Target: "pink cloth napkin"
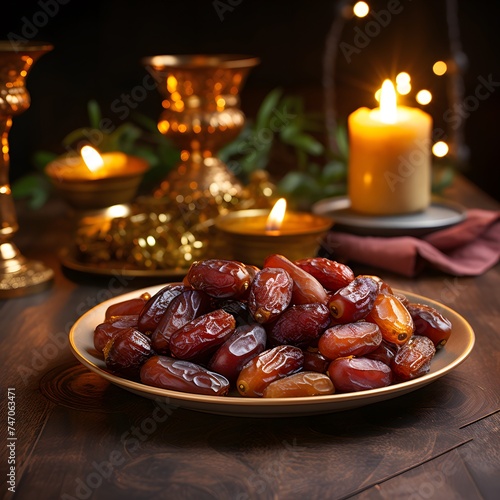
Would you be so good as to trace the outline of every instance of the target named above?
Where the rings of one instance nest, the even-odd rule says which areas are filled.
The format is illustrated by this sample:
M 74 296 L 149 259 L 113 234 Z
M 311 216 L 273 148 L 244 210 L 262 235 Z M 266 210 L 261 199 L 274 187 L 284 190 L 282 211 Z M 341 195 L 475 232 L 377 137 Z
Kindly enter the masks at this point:
M 392 271 L 410 277 L 414 276 L 427 266 L 433 267 L 449 274 L 459 276 L 477 276 L 488 270 L 500 260 L 500 211 L 490 211 L 478 209 L 467 210 L 467 216 L 464 221 L 454 226 L 434 232 L 420 238 L 407 236 L 395 237 L 371 237 L 354 235 L 333 230 L 329 232 L 325 238 L 325 249 L 334 260 L 353 261 Z

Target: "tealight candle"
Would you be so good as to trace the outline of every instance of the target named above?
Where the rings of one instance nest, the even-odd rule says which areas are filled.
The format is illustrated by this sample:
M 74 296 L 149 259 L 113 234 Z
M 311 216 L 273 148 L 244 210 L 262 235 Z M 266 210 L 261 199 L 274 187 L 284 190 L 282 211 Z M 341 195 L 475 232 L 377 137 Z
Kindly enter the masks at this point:
M 128 202 L 133 198 L 148 166 L 145 160 L 119 152 L 102 153 L 102 155 L 90 146 L 84 146 L 81 151 L 81 156 L 69 156 L 56 159 L 48 165 L 45 170 L 54 186 L 68 203 L 75 208 L 86 209 L 102 208 Z
M 348 122 L 350 146 L 348 180 L 348 191 L 352 210 L 373 215 L 394 215 L 421 211 L 429 207 L 431 194 L 431 133 L 432 121 L 431 116 L 419 109 L 405 106 L 397 106 L 394 85 L 387 79 L 383 84 L 380 100 L 380 107 L 372 110 L 361 108 L 350 114 Z
M 267 255 L 278 253 L 285 255 L 291 260 L 295 260 L 315 256 L 320 246 L 321 237 L 332 227 L 332 219 L 305 212 L 286 211 L 286 203 L 285 199 L 279 199 L 271 212 L 267 209 L 254 209 L 235 211 L 216 219 L 215 226 L 225 237 L 231 254 L 230 258 L 261 267 Z

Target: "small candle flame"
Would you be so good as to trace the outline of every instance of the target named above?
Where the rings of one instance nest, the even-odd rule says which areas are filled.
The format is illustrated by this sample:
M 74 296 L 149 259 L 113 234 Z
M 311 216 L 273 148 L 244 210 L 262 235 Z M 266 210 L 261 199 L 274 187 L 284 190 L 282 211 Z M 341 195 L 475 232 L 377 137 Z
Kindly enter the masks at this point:
M 266 226 L 266 231 L 268 232 L 279 231 L 280 229 L 285 215 L 287 203 L 285 198 L 280 198 L 275 204 L 269 215 L 267 219 Z
M 88 168 L 91 172 L 95 172 L 101 168 L 104 164 L 102 157 L 97 150 L 90 146 L 83 146 L 80 152 L 84 162 Z
M 389 80 L 385 80 L 382 85 L 380 99 L 380 119 L 383 123 L 392 124 L 397 122 L 397 105 L 396 94 L 395 89 L 393 83 Z

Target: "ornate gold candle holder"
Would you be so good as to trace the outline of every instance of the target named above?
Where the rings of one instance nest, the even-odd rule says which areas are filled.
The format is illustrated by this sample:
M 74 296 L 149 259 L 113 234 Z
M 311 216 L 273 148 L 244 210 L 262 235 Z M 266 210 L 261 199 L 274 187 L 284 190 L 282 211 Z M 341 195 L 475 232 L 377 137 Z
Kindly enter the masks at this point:
M 142 61 L 158 83 L 158 89 L 164 98 L 162 102 L 163 110 L 158 123 L 159 130 L 182 149 L 181 162 L 175 170 L 170 172 L 155 194 L 157 196 L 167 196 L 182 202 L 198 204 L 198 209 L 202 210 L 200 199 L 210 197 L 217 198 L 230 205 L 233 199 L 241 194 L 242 186 L 223 162 L 216 157 L 217 150 L 237 137 L 244 125 L 244 114 L 239 108 L 239 92 L 250 69 L 259 63 L 258 58 L 238 55 L 218 54 L 220 55 L 159 55 L 146 58 Z
M 34 62 L 44 54 L 54 48 L 50 44 L 39 42 L 15 42 L 15 46 L 9 41 L 0 41 L 0 130 L 2 150 L 0 154 L 0 298 L 7 298 L 20 296 L 41 291 L 49 285 L 53 278 L 53 271 L 40 262 L 27 260 L 11 240 L 13 236 L 18 230 L 18 224 L 9 182 L 9 148 L 8 137 L 12 122 L 12 117 L 22 113 L 30 107 L 30 97 L 25 85 L 25 79 Z

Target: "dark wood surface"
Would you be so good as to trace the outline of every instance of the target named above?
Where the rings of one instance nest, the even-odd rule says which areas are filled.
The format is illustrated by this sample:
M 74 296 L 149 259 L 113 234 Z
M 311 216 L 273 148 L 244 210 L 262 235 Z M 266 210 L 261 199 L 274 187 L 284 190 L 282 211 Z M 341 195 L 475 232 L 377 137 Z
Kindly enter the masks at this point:
M 0 345 L 2 373 L 2 449 L 1 456 L 2 498 L 29 499 L 224 499 L 431 499 L 495 499 L 500 491 L 499 336 L 499 307 L 500 265 L 475 278 L 454 277 L 429 271 L 412 280 L 373 269 L 393 286 L 435 299 L 458 311 L 472 324 L 477 342 L 470 357 L 455 370 L 431 384 L 408 395 L 355 410 L 316 416 L 285 418 L 250 418 L 221 416 L 155 406 L 155 402 L 123 391 L 80 365 L 70 352 L 66 334 L 79 315 L 106 298 L 148 285 L 144 281 L 78 276 L 62 271 L 57 253 L 64 243 L 70 224 L 63 206 L 53 203 L 36 213 L 20 209 L 21 230 L 16 238 L 25 255 L 47 262 L 56 272 L 54 285 L 44 293 L 0 302 Z M 15 388 L 16 416 L 16 494 L 7 491 L 6 402 L 8 388 Z M 460 178 L 445 195 L 470 207 L 498 209 L 497 203 Z

